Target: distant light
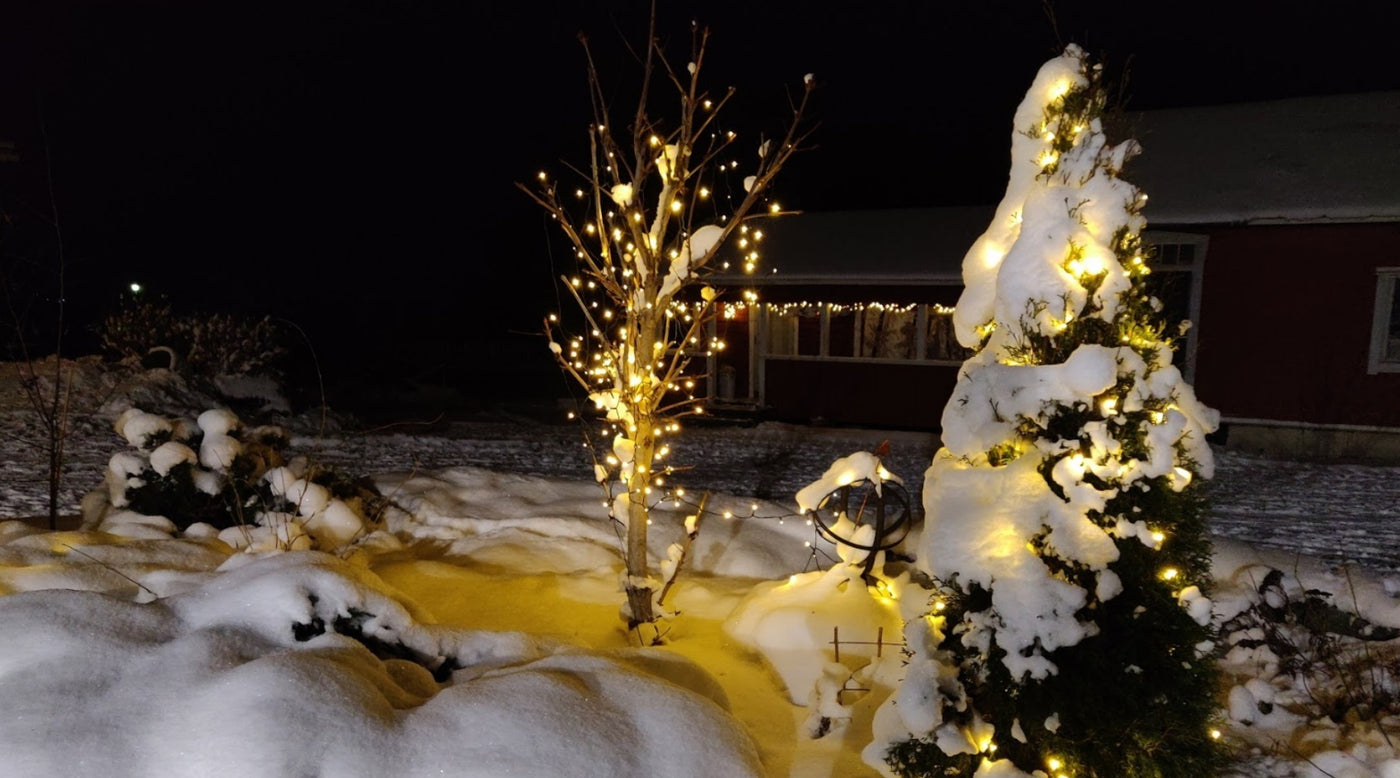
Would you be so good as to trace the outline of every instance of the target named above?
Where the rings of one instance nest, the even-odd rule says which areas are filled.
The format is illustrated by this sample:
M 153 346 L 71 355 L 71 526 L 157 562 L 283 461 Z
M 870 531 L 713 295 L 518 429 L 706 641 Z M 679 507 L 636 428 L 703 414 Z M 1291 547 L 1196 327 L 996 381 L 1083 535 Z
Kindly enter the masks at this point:
M 134 282 L 129 285 L 130 291 L 134 294 L 139 294 L 143 289 L 142 285 L 138 283 Z

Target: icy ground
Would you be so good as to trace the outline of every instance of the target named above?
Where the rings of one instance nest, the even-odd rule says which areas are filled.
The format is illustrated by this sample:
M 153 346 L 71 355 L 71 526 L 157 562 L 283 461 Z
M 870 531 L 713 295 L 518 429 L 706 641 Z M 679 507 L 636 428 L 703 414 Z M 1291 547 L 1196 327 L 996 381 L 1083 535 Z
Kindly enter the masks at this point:
M 1400 569 L 1400 466 L 1282 460 L 1219 448 L 1212 510 L 1214 531 L 1220 536 L 1385 571 Z M 690 426 L 678 445 L 675 460 L 693 468 L 674 478 L 681 485 L 790 504 L 796 491 L 821 474 L 833 459 L 891 441 L 886 465 L 916 488 L 937 446 L 937 436 L 927 433 L 808 427 L 770 422 L 752 426 Z M 327 463 L 364 473 L 423 471 L 466 466 L 526 475 L 589 479 L 592 471 L 578 423 L 548 424 L 524 417 L 504 415 L 454 423 L 425 433 L 388 432 L 379 434 L 335 433 L 322 439 L 310 434 L 296 440 L 297 449 L 315 451 Z M 100 481 L 110 455 L 123 447 L 105 419 L 79 420 L 70 444 L 63 513 L 76 513 L 81 493 Z M 8 443 L 10 450 L 0 465 L 0 519 L 44 514 L 41 451 Z M 19 434 L 11 422 L 0 431 L 6 441 Z

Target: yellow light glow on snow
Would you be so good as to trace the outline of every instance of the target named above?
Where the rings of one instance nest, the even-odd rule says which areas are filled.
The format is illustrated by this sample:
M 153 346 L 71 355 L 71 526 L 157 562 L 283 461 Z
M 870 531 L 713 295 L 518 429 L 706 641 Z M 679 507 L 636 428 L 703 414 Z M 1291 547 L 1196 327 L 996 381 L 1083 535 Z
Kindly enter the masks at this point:
M 984 267 L 989 269 L 997 267 L 1005 255 L 1005 250 L 1000 246 L 994 243 L 988 242 L 983 247 L 980 258 Z

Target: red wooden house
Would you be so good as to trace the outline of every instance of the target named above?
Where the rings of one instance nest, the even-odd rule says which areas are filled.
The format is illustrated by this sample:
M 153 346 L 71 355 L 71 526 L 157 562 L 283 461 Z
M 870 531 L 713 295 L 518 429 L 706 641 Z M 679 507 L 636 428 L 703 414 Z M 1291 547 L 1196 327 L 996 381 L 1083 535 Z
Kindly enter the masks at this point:
M 1222 438 L 1232 447 L 1309 455 L 1400 459 L 1400 91 L 1148 112 L 1125 116 L 1126 133 L 1139 139 L 1145 151 L 1123 174 L 1149 195 L 1147 238 L 1157 249 L 1151 282 L 1173 316 L 1194 321 L 1178 358 L 1203 400 L 1223 412 Z M 716 327 L 730 346 L 713 360 L 715 405 L 762 409 L 769 417 L 788 420 L 935 429 L 964 354 L 952 338 L 948 313 L 961 291 L 960 260 L 993 213 L 990 207 L 811 213 L 771 218 L 764 226 L 763 257 L 776 272 L 756 277 L 726 277 L 729 301 L 741 300 L 740 287 L 758 292 L 759 304 L 728 306 Z

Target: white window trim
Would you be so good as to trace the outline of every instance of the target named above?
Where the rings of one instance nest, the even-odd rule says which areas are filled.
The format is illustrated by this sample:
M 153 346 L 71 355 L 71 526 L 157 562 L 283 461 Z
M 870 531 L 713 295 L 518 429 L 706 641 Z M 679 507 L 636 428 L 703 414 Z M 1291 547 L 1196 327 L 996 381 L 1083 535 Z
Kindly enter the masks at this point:
M 1151 245 L 1194 245 L 1193 262 L 1189 264 L 1153 265 L 1154 269 L 1179 271 L 1188 271 L 1192 277 L 1188 305 L 1188 321 L 1192 324 L 1187 332 L 1184 344 L 1185 356 L 1182 372 L 1187 381 L 1195 382 L 1198 344 L 1200 336 L 1201 305 L 1203 290 L 1204 264 L 1209 246 L 1209 239 L 1206 235 L 1182 232 L 1145 230 L 1141 236 L 1143 241 Z
M 1400 267 L 1382 267 L 1376 269 L 1377 278 L 1368 361 L 1368 374 L 1391 373 L 1400 373 L 1400 359 L 1384 359 L 1386 341 L 1389 336 L 1389 326 L 1397 284 L 1400 284 Z

